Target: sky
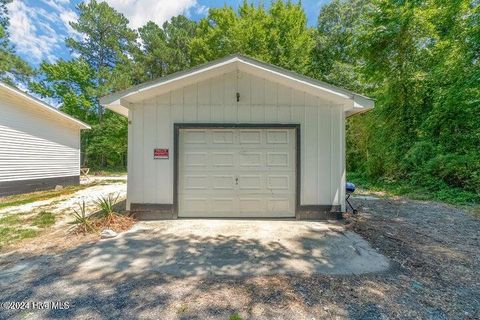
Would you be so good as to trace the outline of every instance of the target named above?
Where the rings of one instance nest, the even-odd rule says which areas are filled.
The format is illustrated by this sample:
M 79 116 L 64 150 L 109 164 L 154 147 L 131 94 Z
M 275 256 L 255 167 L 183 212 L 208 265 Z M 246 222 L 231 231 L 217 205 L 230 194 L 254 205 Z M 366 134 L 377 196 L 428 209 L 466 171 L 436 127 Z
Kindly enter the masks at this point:
M 9 30 L 11 42 L 15 45 L 16 50 L 19 55 L 36 67 L 43 60 L 53 62 L 59 59 L 70 59 L 70 54 L 64 43 L 65 38 L 76 35 L 74 30 L 70 27 L 69 22 L 73 21 L 79 16 L 75 6 L 83 0 L 13 0 L 8 6 L 10 22 Z M 126 16 L 130 22 L 130 27 L 136 29 L 151 20 L 160 25 L 165 21 L 176 15 L 183 14 L 196 21 L 206 16 L 209 8 L 221 7 L 225 5 L 236 7 L 244 0 L 104 0 L 111 6 Z M 315 26 L 320 7 L 331 0 L 301 0 L 307 16 L 309 26 Z M 270 0 L 253 0 L 254 3 L 270 3 Z

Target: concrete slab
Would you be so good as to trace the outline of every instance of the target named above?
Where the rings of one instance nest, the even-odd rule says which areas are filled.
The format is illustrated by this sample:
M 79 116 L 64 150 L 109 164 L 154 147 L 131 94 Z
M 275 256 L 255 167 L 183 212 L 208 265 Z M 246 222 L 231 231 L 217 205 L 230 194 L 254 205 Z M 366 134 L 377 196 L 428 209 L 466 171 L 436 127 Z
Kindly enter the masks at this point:
M 161 273 L 179 276 L 208 275 L 261 275 L 285 273 L 326 274 L 359 274 L 384 271 L 390 267 L 388 259 L 374 250 L 365 240 L 355 233 L 345 230 L 340 223 L 331 222 L 253 220 L 180 219 L 167 221 L 141 222 L 134 229 L 115 238 L 99 241 L 78 266 L 78 272 L 82 274 L 97 275 L 101 273 Z

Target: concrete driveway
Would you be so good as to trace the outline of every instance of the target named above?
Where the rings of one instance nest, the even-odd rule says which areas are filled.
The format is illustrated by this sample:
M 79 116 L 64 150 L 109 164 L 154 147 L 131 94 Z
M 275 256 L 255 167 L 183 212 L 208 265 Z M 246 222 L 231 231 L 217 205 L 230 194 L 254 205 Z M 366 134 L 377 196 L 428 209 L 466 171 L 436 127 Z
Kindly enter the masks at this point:
M 99 242 L 79 266 L 79 271 L 87 273 L 108 272 L 131 272 L 135 273 L 152 271 L 179 276 L 204 275 L 257 275 L 289 273 L 359 274 L 386 270 L 389 265 L 388 260 L 370 247 L 368 243 L 355 233 L 345 230 L 340 224 L 332 223 L 305 221 L 238 220 L 193 220 L 184 220 L 149 222 L 142 222 L 133 229 L 117 238 Z
M 17 280 L 23 276 L 41 273 L 43 264 L 47 262 L 68 268 L 70 273 L 95 277 L 118 275 L 157 273 L 176 276 L 228 276 L 265 275 L 291 273 L 314 274 L 335 274 L 342 275 L 380 272 L 389 269 L 389 260 L 371 248 L 367 241 L 354 232 L 348 231 L 338 222 L 325 222 L 281 220 L 242 220 L 181 219 L 165 221 L 140 222 L 131 230 L 112 239 L 102 240 L 92 245 L 83 245 L 58 255 L 40 255 L 13 265 L 0 259 L 0 263 L 4 265 L 0 273 L 0 281 L 4 283 Z
M 138 223 L 135 228 L 112 239 L 81 245 L 58 254 L 45 252 L 19 260 L 13 253 L 0 256 L 0 281 L 2 289 L 2 301 L 68 301 L 72 304 L 68 310 L 0 310 L 0 318 L 18 317 L 49 318 L 56 317 L 112 319 L 123 318 L 162 318 L 181 318 L 184 302 L 202 296 L 200 305 L 209 306 L 206 292 L 220 294 L 232 285 L 232 281 L 249 277 L 279 275 L 290 273 L 298 274 L 298 279 L 317 274 L 358 274 L 383 271 L 389 268 L 389 261 L 370 247 L 368 243 L 355 233 L 346 230 L 339 224 L 333 223 L 298 221 L 244 220 L 181 220 Z M 276 296 L 288 294 L 273 286 L 270 292 Z M 248 304 L 248 301 L 234 300 L 239 306 Z M 212 288 L 204 288 L 204 283 L 211 283 Z M 263 285 L 259 286 L 260 293 L 267 289 Z M 210 310 L 217 315 L 221 310 Z M 233 313 L 228 307 L 224 312 Z

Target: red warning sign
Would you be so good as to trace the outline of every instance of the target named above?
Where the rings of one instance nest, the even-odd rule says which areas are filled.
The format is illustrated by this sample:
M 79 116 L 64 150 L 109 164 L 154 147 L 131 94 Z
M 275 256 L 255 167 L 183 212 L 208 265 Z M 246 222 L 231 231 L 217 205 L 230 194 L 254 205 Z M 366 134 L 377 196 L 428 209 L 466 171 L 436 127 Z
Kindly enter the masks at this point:
M 169 149 L 154 149 L 154 159 L 169 159 Z

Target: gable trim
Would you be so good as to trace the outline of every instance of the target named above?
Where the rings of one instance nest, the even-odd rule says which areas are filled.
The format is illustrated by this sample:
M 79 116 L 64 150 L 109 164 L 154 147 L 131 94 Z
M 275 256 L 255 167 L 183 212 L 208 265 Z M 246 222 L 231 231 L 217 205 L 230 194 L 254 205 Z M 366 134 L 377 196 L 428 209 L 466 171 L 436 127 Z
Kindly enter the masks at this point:
M 320 96 L 327 94 L 334 98 L 344 101 L 349 113 L 352 114 L 373 108 L 374 102 L 372 99 L 309 77 L 251 58 L 240 55 L 231 55 L 187 70 L 174 73 L 158 79 L 134 86 L 122 91 L 110 94 L 105 96 L 100 99 L 100 103 L 113 111 L 124 115 L 128 115 L 128 103 L 138 99 L 143 94 L 145 94 L 145 98 L 149 98 L 148 92 L 155 89 L 159 90 L 163 86 L 165 90 L 161 94 L 176 89 L 175 85 L 184 81 L 196 82 L 213 77 L 217 74 L 227 72 L 230 65 L 232 70 L 238 70 L 253 74 L 257 76 L 267 78 L 272 81 L 282 82 L 286 85 L 299 90 L 303 90 L 313 95 Z

